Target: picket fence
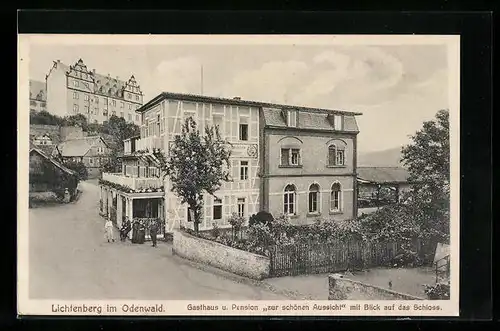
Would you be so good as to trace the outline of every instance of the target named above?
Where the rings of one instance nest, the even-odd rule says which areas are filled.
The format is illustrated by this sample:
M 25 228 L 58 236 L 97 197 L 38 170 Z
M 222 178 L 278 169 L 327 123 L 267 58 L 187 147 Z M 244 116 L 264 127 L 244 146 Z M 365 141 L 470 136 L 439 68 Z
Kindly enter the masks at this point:
M 271 263 L 270 272 L 271 277 L 294 276 L 305 274 L 331 273 L 375 267 L 388 265 L 398 252 L 400 245 L 396 243 L 378 243 L 368 244 L 355 241 L 349 242 L 342 242 L 325 243 L 311 242 L 280 246 L 276 245 L 269 248 L 269 254 Z

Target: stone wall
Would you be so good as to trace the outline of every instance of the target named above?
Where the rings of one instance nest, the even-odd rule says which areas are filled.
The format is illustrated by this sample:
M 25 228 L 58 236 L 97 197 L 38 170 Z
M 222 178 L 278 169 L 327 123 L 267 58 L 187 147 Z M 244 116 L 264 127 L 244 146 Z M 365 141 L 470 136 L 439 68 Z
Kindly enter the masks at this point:
M 241 250 L 229 247 L 206 239 L 198 238 L 181 231 L 175 231 L 173 235 L 173 253 L 181 257 L 194 261 L 210 265 L 229 272 L 250 278 L 260 280 L 269 277 L 270 266 L 270 262 L 269 258 Z
M 328 299 L 331 300 L 424 300 L 421 298 L 398 292 L 367 284 L 346 278 L 338 273 L 333 275 L 329 275 L 329 294 Z

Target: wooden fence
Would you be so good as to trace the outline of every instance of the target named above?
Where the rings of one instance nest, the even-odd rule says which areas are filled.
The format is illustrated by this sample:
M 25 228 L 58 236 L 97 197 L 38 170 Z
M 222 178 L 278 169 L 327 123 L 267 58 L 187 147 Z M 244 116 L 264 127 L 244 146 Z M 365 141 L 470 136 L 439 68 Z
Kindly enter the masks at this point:
M 269 250 L 270 254 L 271 266 L 270 274 L 274 277 L 287 276 L 294 276 L 304 274 L 329 273 L 366 268 L 384 266 L 389 264 L 399 251 L 400 246 L 396 243 L 386 243 L 366 244 L 359 242 L 339 242 L 329 243 L 318 243 L 314 242 L 304 243 L 282 246 L 271 246 Z

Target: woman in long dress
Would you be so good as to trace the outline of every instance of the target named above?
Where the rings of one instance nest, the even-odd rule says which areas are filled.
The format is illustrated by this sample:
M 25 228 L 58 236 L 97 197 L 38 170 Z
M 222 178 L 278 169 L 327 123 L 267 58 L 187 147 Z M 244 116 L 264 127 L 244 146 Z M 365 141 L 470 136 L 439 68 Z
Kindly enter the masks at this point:
M 105 237 L 109 243 L 111 241 L 113 242 L 115 241 L 114 237 L 113 228 L 113 224 L 110 219 L 107 219 L 106 223 L 105 224 Z

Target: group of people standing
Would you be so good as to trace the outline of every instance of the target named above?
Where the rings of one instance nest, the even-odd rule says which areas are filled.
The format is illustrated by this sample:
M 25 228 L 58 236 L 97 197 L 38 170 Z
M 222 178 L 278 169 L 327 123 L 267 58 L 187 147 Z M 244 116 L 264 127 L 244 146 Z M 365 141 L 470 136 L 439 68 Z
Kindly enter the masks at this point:
M 147 225 L 150 235 L 152 243 L 152 247 L 157 247 L 157 237 L 160 226 L 158 219 L 150 219 Z M 105 224 L 105 239 L 109 242 L 115 242 L 114 231 L 113 232 L 114 225 L 111 220 L 107 217 Z M 132 229 L 132 224 L 128 218 L 123 222 L 120 232 L 120 241 L 124 242 Z

